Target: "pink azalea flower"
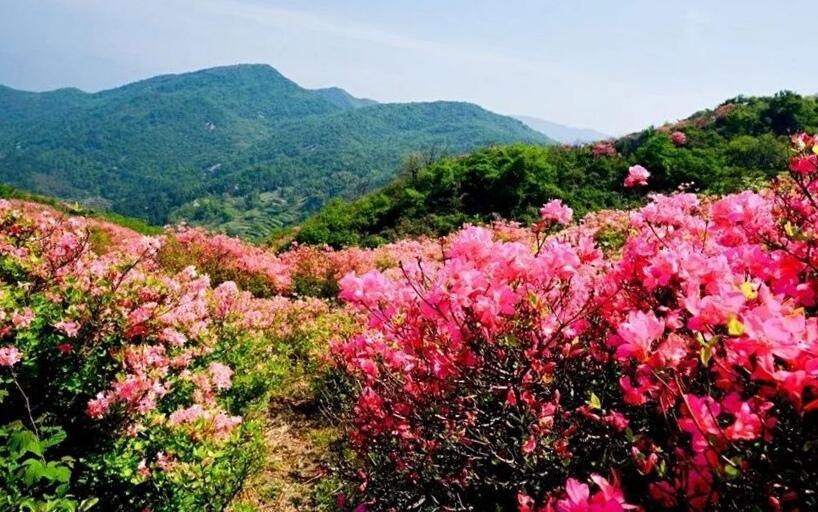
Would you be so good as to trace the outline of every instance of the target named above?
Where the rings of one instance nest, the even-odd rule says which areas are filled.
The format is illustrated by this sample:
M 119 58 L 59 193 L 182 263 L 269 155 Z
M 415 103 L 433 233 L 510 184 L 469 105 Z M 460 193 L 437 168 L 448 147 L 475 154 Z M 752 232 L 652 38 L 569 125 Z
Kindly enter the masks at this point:
M 673 143 L 677 146 L 681 146 L 686 144 L 687 138 L 685 133 L 677 130 L 671 134 L 671 139 Z
M 59 330 L 63 332 L 67 336 L 71 338 L 76 337 L 78 334 L 80 326 L 77 322 L 73 321 L 61 321 L 54 325 Z
M 628 315 L 627 319 L 617 327 L 617 333 L 623 342 L 617 349 L 617 358 L 622 360 L 632 357 L 640 361 L 646 361 L 653 353 L 652 344 L 663 334 L 665 327 L 663 322 L 657 318 L 653 312 L 632 311 Z
M 590 494 L 589 486 L 573 478 L 568 478 L 565 486 L 566 498 L 557 502 L 557 508 L 558 512 L 588 512 L 588 501 Z
M 233 372 L 231 368 L 223 364 L 216 362 L 212 362 L 208 368 L 213 384 L 218 390 L 225 390 L 231 388 L 231 379 Z
M 12 323 L 18 328 L 26 328 L 30 326 L 34 318 L 34 313 L 32 309 L 26 306 L 21 312 L 14 312 L 12 315 Z
M 636 165 L 629 167 L 628 174 L 624 182 L 624 186 L 629 188 L 637 186 L 642 186 L 647 185 L 647 181 L 650 176 L 650 174 L 647 169 L 640 165 Z
M 548 202 L 541 207 L 539 211 L 541 220 L 544 222 L 554 222 L 558 224 L 566 225 L 570 223 L 573 215 L 573 210 L 569 207 L 563 204 L 561 200 L 556 199 Z
M 22 356 L 20 351 L 13 345 L 11 346 L 0 347 L 0 367 L 10 367 L 17 363 L 21 360 Z
M 806 176 L 815 173 L 818 169 L 818 155 L 813 154 L 806 156 L 795 156 L 790 162 L 790 170 L 797 174 Z
M 534 512 L 534 508 L 535 504 L 533 499 L 529 496 L 522 493 L 518 493 L 517 498 L 518 512 Z
M 527 454 L 531 454 L 536 449 L 537 445 L 537 441 L 534 436 L 530 436 L 522 446 L 521 449 L 522 453 Z

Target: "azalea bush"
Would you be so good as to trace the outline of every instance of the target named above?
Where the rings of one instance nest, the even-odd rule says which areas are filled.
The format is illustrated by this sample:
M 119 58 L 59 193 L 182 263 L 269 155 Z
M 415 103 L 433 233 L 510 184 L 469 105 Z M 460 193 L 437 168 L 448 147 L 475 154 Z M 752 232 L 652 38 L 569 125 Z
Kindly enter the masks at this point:
M 790 171 L 765 190 L 709 199 L 686 193 L 653 196 L 649 204 L 630 213 L 595 214 L 568 228 L 572 211 L 557 201 L 546 204 L 530 234 L 509 239 L 496 230 L 468 226 L 448 240 L 444 258 L 402 262 L 391 270 L 349 274 L 341 280 L 341 298 L 369 318 L 366 328 L 333 344 L 332 351 L 354 397 L 348 415 L 347 446 L 356 456 L 344 458 L 343 468 L 353 485 L 337 498 L 340 506 L 364 510 L 424 510 L 615 511 L 631 509 L 730 510 L 810 510 L 818 507 L 818 305 L 818 145 L 810 135 L 794 136 Z M 649 166 L 632 166 L 624 185 L 642 187 L 650 178 Z M 674 133 L 673 144 L 684 145 L 688 141 Z
M 60 466 L 47 474 L 61 478 L 53 488 L 41 488 L 28 475 L 33 459 L 13 446 L 20 434 L 11 434 L 6 441 L 10 457 L 7 484 L 11 498 L 98 500 L 105 509 L 222 510 L 231 501 L 262 454 L 259 415 L 277 370 L 281 374 L 290 356 L 276 352 L 281 341 L 289 338 L 286 325 L 298 326 L 325 311 L 320 305 L 282 299 L 259 299 L 228 281 L 212 288 L 209 278 L 190 267 L 168 273 L 159 258 L 162 241 L 80 218 L 68 218 L 48 209 L 4 202 L 0 204 L 0 399 L 0 425 L 5 430 L 22 427 L 33 445 L 49 446 L 49 457 L 70 462 L 71 480 Z M 62 433 L 59 443 L 50 443 L 45 433 L 57 429 Z

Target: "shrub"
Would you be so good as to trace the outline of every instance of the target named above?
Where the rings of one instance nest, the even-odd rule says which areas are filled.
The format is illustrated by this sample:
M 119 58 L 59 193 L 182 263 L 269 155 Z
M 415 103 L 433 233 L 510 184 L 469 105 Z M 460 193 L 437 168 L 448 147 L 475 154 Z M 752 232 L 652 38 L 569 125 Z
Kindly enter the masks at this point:
M 347 446 L 357 454 L 347 476 L 355 482 L 341 501 L 371 510 L 486 510 L 552 511 L 646 509 L 803 510 L 816 508 L 818 410 L 818 202 L 818 147 L 812 137 L 797 136 L 790 175 L 775 182 L 770 191 L 740 193 L 709 201 L 687 193 L 653 197 L 649 204 L 627 216 L 610 215 L 602 221 L 592 218 L 562 231 L 548 232 L 567 219 L 557 204 L 545 205 L 542 220 L 526 240 L 502 241 L 485 228 L 467 227 L 452 238 L 443 261 L 431 260 L 400 266 L 401 272 L 350 274 L 341 280 L 341 297 L 369 317 L 368 328 L 332 346 L 338 366 L 353 382 L 355 406 L 348 412 Z M 594 240 L 611 240 L 604 254 Z M 608 224 L 619 218 L 618 230 Z
M 3 432 L 12 431 L 1 443 L 9 457 L 26 468 L 14 469 L 4 483 L 13 499 L 61 500 L 55 509 L 66 509 L 70 495 L 96 499 L 107 509 L 191 510 L 223 507 L 241 487 L 243 478 L 256 459 L 261 438 L 255 421 L 241 421 L 253 402 L 235 400 L 231 391 L 233 369 L 222 363 L 224 351 L 257 338 L 261 328 L 253 319 L 263 317 L 262 304 L 242 296 L 232 284 L 211 288 L 208 279 L 189 267 L 174 275 L 161 272 L 155 259 L 160 240 L 138 237 L 107 241 L 110 251 L 98 254 L 91 249 L 98 232 L 82 218 L 65 218 L 46 209 L 18 209 L 6 201 L 0 205 L 0 392 L 5 398 L 0 414 Z M 30 434 L 34 432 L 62 432 L 63 441 L 50 450 L 63 462 L 46 462 L 36 450 L 15 448 L 21 435 L 29 445 L 51 446 L 53 438 Z M 54 478 L 33 488 L 28 472 L 40 467 L 44 478 Z M 73 479 L 67 481 L 67 462 L 73 463 Z M 18 432 L 21 422 L 28 430 Z

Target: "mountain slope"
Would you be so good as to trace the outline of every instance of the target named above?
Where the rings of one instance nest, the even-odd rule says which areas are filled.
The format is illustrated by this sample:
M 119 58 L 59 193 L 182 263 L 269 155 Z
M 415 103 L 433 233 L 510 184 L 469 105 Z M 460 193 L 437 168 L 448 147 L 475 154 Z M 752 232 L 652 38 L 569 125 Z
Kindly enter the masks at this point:
M 358 98 L 353 96 L 343 89 L 336 87 L 329 87 L 327 88 L 315 89 L 312 91 L 325 99 L 338 106 L 345 109 L 352 108 L 358 108 L 376 104 L 379 102 L 365 98 Z
M 353 245 L 375 245 L 409 235 L 443 235 L 468 222 L 486 223 L 498 217 L 526 222 L 536 220 L 538 207 L 552 198 L 563 199 L 580 215 L 591 210 L 626 207 L 640 203 L 648 192 L 673 190 L 683 185 L 699 191 L 724 193 L 760 184 L 786 169 L 788 153 L 788 134 L 803 130 L 814 133 L 818 130 L 818 100 L 784 92 L 768 98 L 734 98 L 712 110 L 705 110 L 677 123 L 649 129 L 597 146 L 536 146 L 521 144 L 480 149 L 464 157 L 443 159 L 410 176 L 404 176 L 382 189 L 351 202 L 333 201 L 302 224 L 295 237 L 298 242 L 338 246 Z M 622 187 L 629 165 L 644 165 L 651 173 L 648 187 L 635 190 Z M 671 138 L 673 131 L 683 131 L 686 140 Z
M 610 136 L 592 129 L 578 128 L 563 125 L 535 117 L 521 116 L 512 116 L 529 127 L 561 143 L 568 144 L 576 144 L 599 141 L 609 139 Z
M 0 180 L 23 188 L 146 219 L 155 225 L 183 218 L 219 228 L 232 223 L 237 235 L 264 236 L 270 228 L 296 221 L 334 196 L 352 197 L 384 183 L 393 176 L 402 154 L 431 146 L 448 148 L 453 154 L 492 144 L 520 141 L 547 143 L 548 139 L 516 121 L 464 103 L 456 109 L 445 103 L 373 104 L 335 88 L 312 91 L 300 87 L 267 65 L 236 65 L 176 75 L 163 75 L 98 93 L 86 93 L 72 88 L 37 94 L 0 87 Z M 274 194 L 276 206 L 253 212 L 252 221 L 234 224 L 250 202 L 261 206 L 260 194 Z

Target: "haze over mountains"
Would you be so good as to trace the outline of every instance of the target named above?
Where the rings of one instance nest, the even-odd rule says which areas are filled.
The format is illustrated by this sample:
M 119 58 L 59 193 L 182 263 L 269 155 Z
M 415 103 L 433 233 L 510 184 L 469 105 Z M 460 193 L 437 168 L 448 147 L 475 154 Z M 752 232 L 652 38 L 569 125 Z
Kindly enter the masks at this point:
M 72 200 L 161 223 L 183 219 L 243 236 L 260 237 L 277 227 L 297 221 L 335 196 L 353 198 L 392 180 L 403 156 L 414 151 L 460 154 L 482 146 L 520 142 L 548 145 L 554 141 L 514 119 L 496 114 L 469 103 L 443 101 L 386 105 L 355 97 L 340 88 L 304 89 L 267 65 L 234 65 L 175 75 L 160 76 L 93 94 L 70 88 L 35 94 L 0 86 L 0 180 L 30 190 Z
M 611 136 L 592 129 L 582 128 L 577 128 L 556 123 L 535 117 L 520 115 L 515 115 L 514 118 L 519 120 L 531 128 L 544 134 L 550 138 L 564 144 L 578 144 L 598 141 L 611 138 Z

